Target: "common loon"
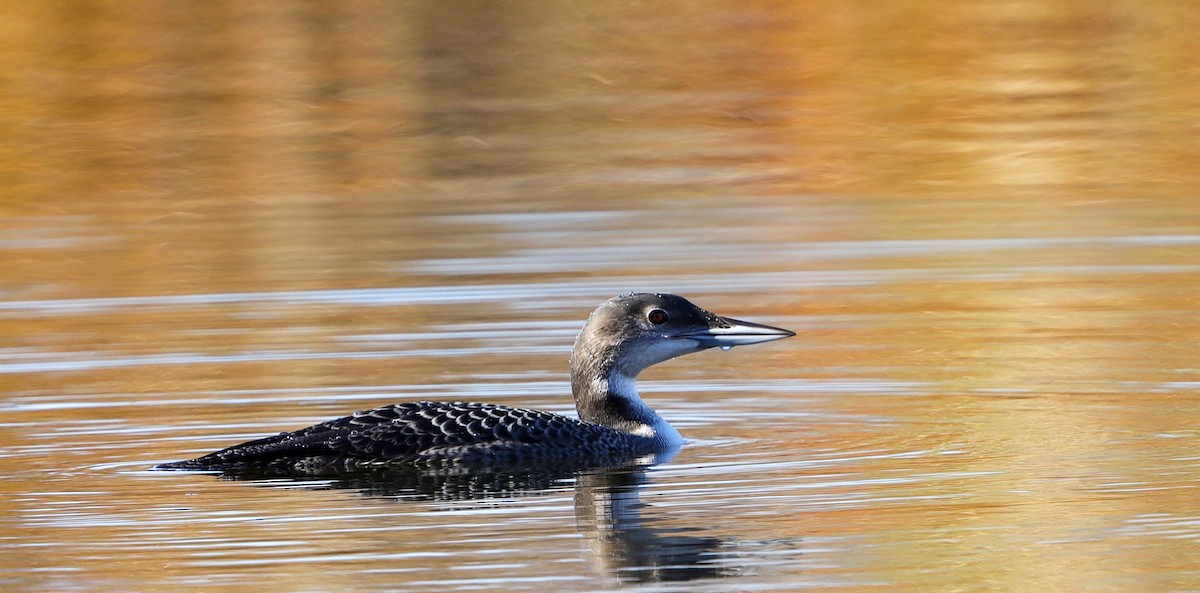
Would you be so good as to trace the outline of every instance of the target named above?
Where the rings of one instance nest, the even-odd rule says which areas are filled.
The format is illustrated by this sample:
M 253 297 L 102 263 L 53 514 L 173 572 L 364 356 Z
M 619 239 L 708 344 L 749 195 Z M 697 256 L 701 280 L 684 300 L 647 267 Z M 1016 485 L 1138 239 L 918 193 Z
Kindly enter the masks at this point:
M 265 465 L 302 469 L 333 466 L 346 468 L 388 462 L 482 465 L 522 463 L 616 463 L 677 449 L 684 442 L 679 432 L 656 413 L 639 397 L 634 379 L 645 368 L 678 356 L 715 347 L 728 348 L 791 337 L 794 331 L 717 316 L 674 294 L 629 293 L 606 301 L 593 311 L 577 338 L 570 359 L 571 383 L 579 419 L 541 411 L 482 403 L 452 402 L 419 402 L 395 404 L 364 411 L 294 431 L 247 442 L 193 459 L 159 465 L 155 469 L 222 471 Z

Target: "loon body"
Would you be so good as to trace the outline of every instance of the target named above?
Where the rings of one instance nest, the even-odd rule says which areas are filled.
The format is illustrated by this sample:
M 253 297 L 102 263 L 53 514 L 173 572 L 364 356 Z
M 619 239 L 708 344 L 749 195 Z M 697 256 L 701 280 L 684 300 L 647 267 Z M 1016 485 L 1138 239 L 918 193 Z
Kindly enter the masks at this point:
M 157 469 L 220 471 L 253 466 L 269 466 L 307 469 L 318 467 L 349 467 L 392 462 L 485 465 L 521 463 L 620 463 L 651 454 L 673 451 L 683 444 L 683 437 L 639 397 L 634 380 L 646 367 L 678 356 L 715 347 L 729 347 L 770 341 L 796 335 L 788 330 L 717 316 L 673 294 L 629 293 L 602 303 L 591 315 L 577 338 L 570 361 L 572 387 L 579 419 L 541 411 L 482 403 L 450 402 L 409 402 L 379 407 L 293 431 L 236 445 L 195 459 L 159 465 Z

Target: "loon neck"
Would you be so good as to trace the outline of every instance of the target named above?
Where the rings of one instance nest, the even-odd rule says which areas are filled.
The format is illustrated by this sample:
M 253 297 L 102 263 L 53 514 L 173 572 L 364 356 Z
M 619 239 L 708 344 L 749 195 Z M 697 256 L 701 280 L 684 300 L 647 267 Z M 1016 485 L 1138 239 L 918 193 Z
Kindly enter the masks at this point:
M 620 364 L 619 348 L 590 347 L 586 342 L 577 344 L 571 358 L 572 390 L 580 419 L 632 434 L 654 438 L 672 446 L 677 446 L 684 441 L 677 431 L 642 400 L 636 388 L 636 378 L 640 368 Z
M 641 398 L 636 389 L 636 378 L 617 372 L 606 374 L 598 374 L 590 376 L 572 374 L 572 389 L 580 419 L 596 423 L 626 432 L 645 434 L 647 428 L 663 421 Z

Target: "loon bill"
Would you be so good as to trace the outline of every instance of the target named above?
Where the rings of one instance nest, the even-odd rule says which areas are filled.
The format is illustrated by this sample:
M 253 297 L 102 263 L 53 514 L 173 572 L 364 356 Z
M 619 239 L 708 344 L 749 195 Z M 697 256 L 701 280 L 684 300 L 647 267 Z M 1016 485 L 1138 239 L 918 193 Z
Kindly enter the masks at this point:
M 364 411 L 297 430 L 240 444 L 193 459 L 159 465 L 154 469 L 216 471 L 267 465 L 281 467 L 350 466 L 391 462 L 487 465 L 513 463 L 619 463 L 648 455 L 676 450 L 684 442 L 680 434 L 641 399 L 634 380 L 643 369 L 674 357 L 715 347 L 725 348 L 771 341 L 796 335 L 789 330 L 717 316 L 674 294 L 629 293 L 606 301 L 593 311 L 577 338 L 570 358 L 571 384 L 579 419 L 536 410 L 481 403 L 451 402 L 418 402 L 394 404 Z

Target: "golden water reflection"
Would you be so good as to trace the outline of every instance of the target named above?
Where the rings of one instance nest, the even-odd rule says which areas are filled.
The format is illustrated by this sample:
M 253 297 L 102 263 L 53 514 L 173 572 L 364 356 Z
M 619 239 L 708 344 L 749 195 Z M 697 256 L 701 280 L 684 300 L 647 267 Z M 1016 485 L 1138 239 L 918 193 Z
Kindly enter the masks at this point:
M 1 24 L 0 138 L 0 518 L 4 590 L 299 590 L 330 582 L 365 591 L 463 587 L 580 590 L 620 586 L 589 566 L 566 486 L 481 507 L 143 474 L 144 467 L 385 402 L 409 399 L 479 399 L 569 412 L 564 361 L 575 330 L 597 301 L 627 289 L 676 290 L 715 310 L 800 330 L 799 337 L 755 350 L 700 354 L 647 372 L 643 390 L 694 443 L 632 491 L 654 528 L 747 545 L 736 579 L 747 588 L 1137 590 L 1197 589 L 1196 448 L 1200 271 L 1199 8 L 1193 2 L 1102 4 L 1080 2 L 698 3 L 392 3 L 357 0 L 338 3 L 55 2 L 12 6 Z

